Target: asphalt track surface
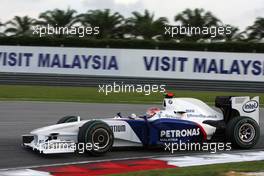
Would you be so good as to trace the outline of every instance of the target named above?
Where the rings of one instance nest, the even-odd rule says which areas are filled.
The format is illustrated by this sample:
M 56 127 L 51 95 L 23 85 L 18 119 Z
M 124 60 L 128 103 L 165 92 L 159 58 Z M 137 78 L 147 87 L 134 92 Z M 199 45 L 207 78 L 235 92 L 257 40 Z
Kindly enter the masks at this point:
M 82 119 L 101 118 L 113 117 L 117 112 L 121 112 L 124 115 L 130 115 L 131 113 L 144 114 L 147 108 L 154 106 L 152 105 L 110 104 L 82 103 L 61 103 L 39 102 L 0 102 L 0 169 L 9 168 L 32 166 L 56 164 L 87 161 L 105 160 L 123 158 L 169 155 L 169 153 L 161 150 L 152 149 L 150 150 L 144 150 L 140 148 L 128 149 L 129 148 L 115 150 L 108 153 L 104 156 L 94 157 L 78 154 L 60 154 L 44 156 L 29 150 L 26 150 L 21 147 L 21 135 L 29 133 L 32 130 L 39 127 L 55 124 L 60 118 L 66 115 L 79 115 Z M 261 137 L 255 149 L 264 149 L 264 123 L 264 109 L 261 109 L 260 116 Z M 176 155 L 180 153 L 175 153 Z

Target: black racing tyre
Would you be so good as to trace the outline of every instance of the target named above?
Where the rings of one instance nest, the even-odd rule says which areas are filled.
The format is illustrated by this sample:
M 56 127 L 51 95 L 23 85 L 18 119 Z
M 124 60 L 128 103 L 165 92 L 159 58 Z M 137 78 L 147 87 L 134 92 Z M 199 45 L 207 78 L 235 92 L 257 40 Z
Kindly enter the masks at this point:
M 259 139 L 260 135 L 260 129 L 258 124 L 254 119 L 247 117 L 241 116 L 240 116 L 232 118 L 227 124 L 226 129 L 226 136 L 228 141 L 231 142 L 234 148 L 247 149 L 254 147 L 257 143 Z
M 77 116 L 64 116 L 66 117 L 62 117 L 57 123 L 58 124 L 66 123 L 75 122 L 79 119 L 78 118 Z
M 112 130 L 109 125 L 108 125 L 104 122 L 98 120 L 94 120 L 86 123 L 81 127 L 79 128 L 78 139 L 78 143 L 84 143 L 86 146 L 87 142 L 88 144 L 92 144 L 92 149 L 86 150 L 86 152 L 94 156 L 99 156 L 104 154 L 109 151 L 112 147 L 114 139 L 113 131 Z

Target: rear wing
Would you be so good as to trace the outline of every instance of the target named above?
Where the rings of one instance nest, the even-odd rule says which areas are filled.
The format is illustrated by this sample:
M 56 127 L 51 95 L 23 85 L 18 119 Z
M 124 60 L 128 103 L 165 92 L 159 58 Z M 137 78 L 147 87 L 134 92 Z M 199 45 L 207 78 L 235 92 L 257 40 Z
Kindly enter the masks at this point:
M 258 96 L 251 98 L 248 96 L 242 96 L 240 97 L 231 97 L 231 107 L 239 112 L 240 116 L 245 116 L 249 117 L 253 119 L 259 124 L 259 96 Z

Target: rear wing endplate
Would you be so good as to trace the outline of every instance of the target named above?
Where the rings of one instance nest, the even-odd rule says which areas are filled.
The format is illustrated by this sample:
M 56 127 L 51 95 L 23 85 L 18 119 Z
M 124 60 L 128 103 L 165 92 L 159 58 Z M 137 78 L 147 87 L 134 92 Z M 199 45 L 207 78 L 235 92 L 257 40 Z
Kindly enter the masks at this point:
M 253 119 L 259 124 L 259 105 L 260 107 L 259 100 L 259 96 L 258 96 L 251 98 L 248 96 L 245 96 L 241 97 L 232 97 L 231 99 L 232 109 L 236 109 L 240 114 L 240 116 L 245 116 L 249 117 Z

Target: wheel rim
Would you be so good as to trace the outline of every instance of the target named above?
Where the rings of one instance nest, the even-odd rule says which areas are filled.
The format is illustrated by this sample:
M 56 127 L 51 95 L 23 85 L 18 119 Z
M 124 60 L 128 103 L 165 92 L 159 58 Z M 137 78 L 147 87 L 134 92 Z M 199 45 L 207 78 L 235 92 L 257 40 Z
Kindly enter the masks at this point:
M 246 123 L 242 125 L 239 129 L 239 137 L 242 142 L 247 143 L 251 142 L 254 138 L 256 133 L 255 128 L 250 123 Z
M 92 142 L 93 144 L 98 143 L 99 145 L 99 149 L 102 149 L 108 146 L 109 144 L 110 138 L 109 134 L 107 130 L 103 128 L 97 128 L 99 129 L 94 130 L 92 134 Z

